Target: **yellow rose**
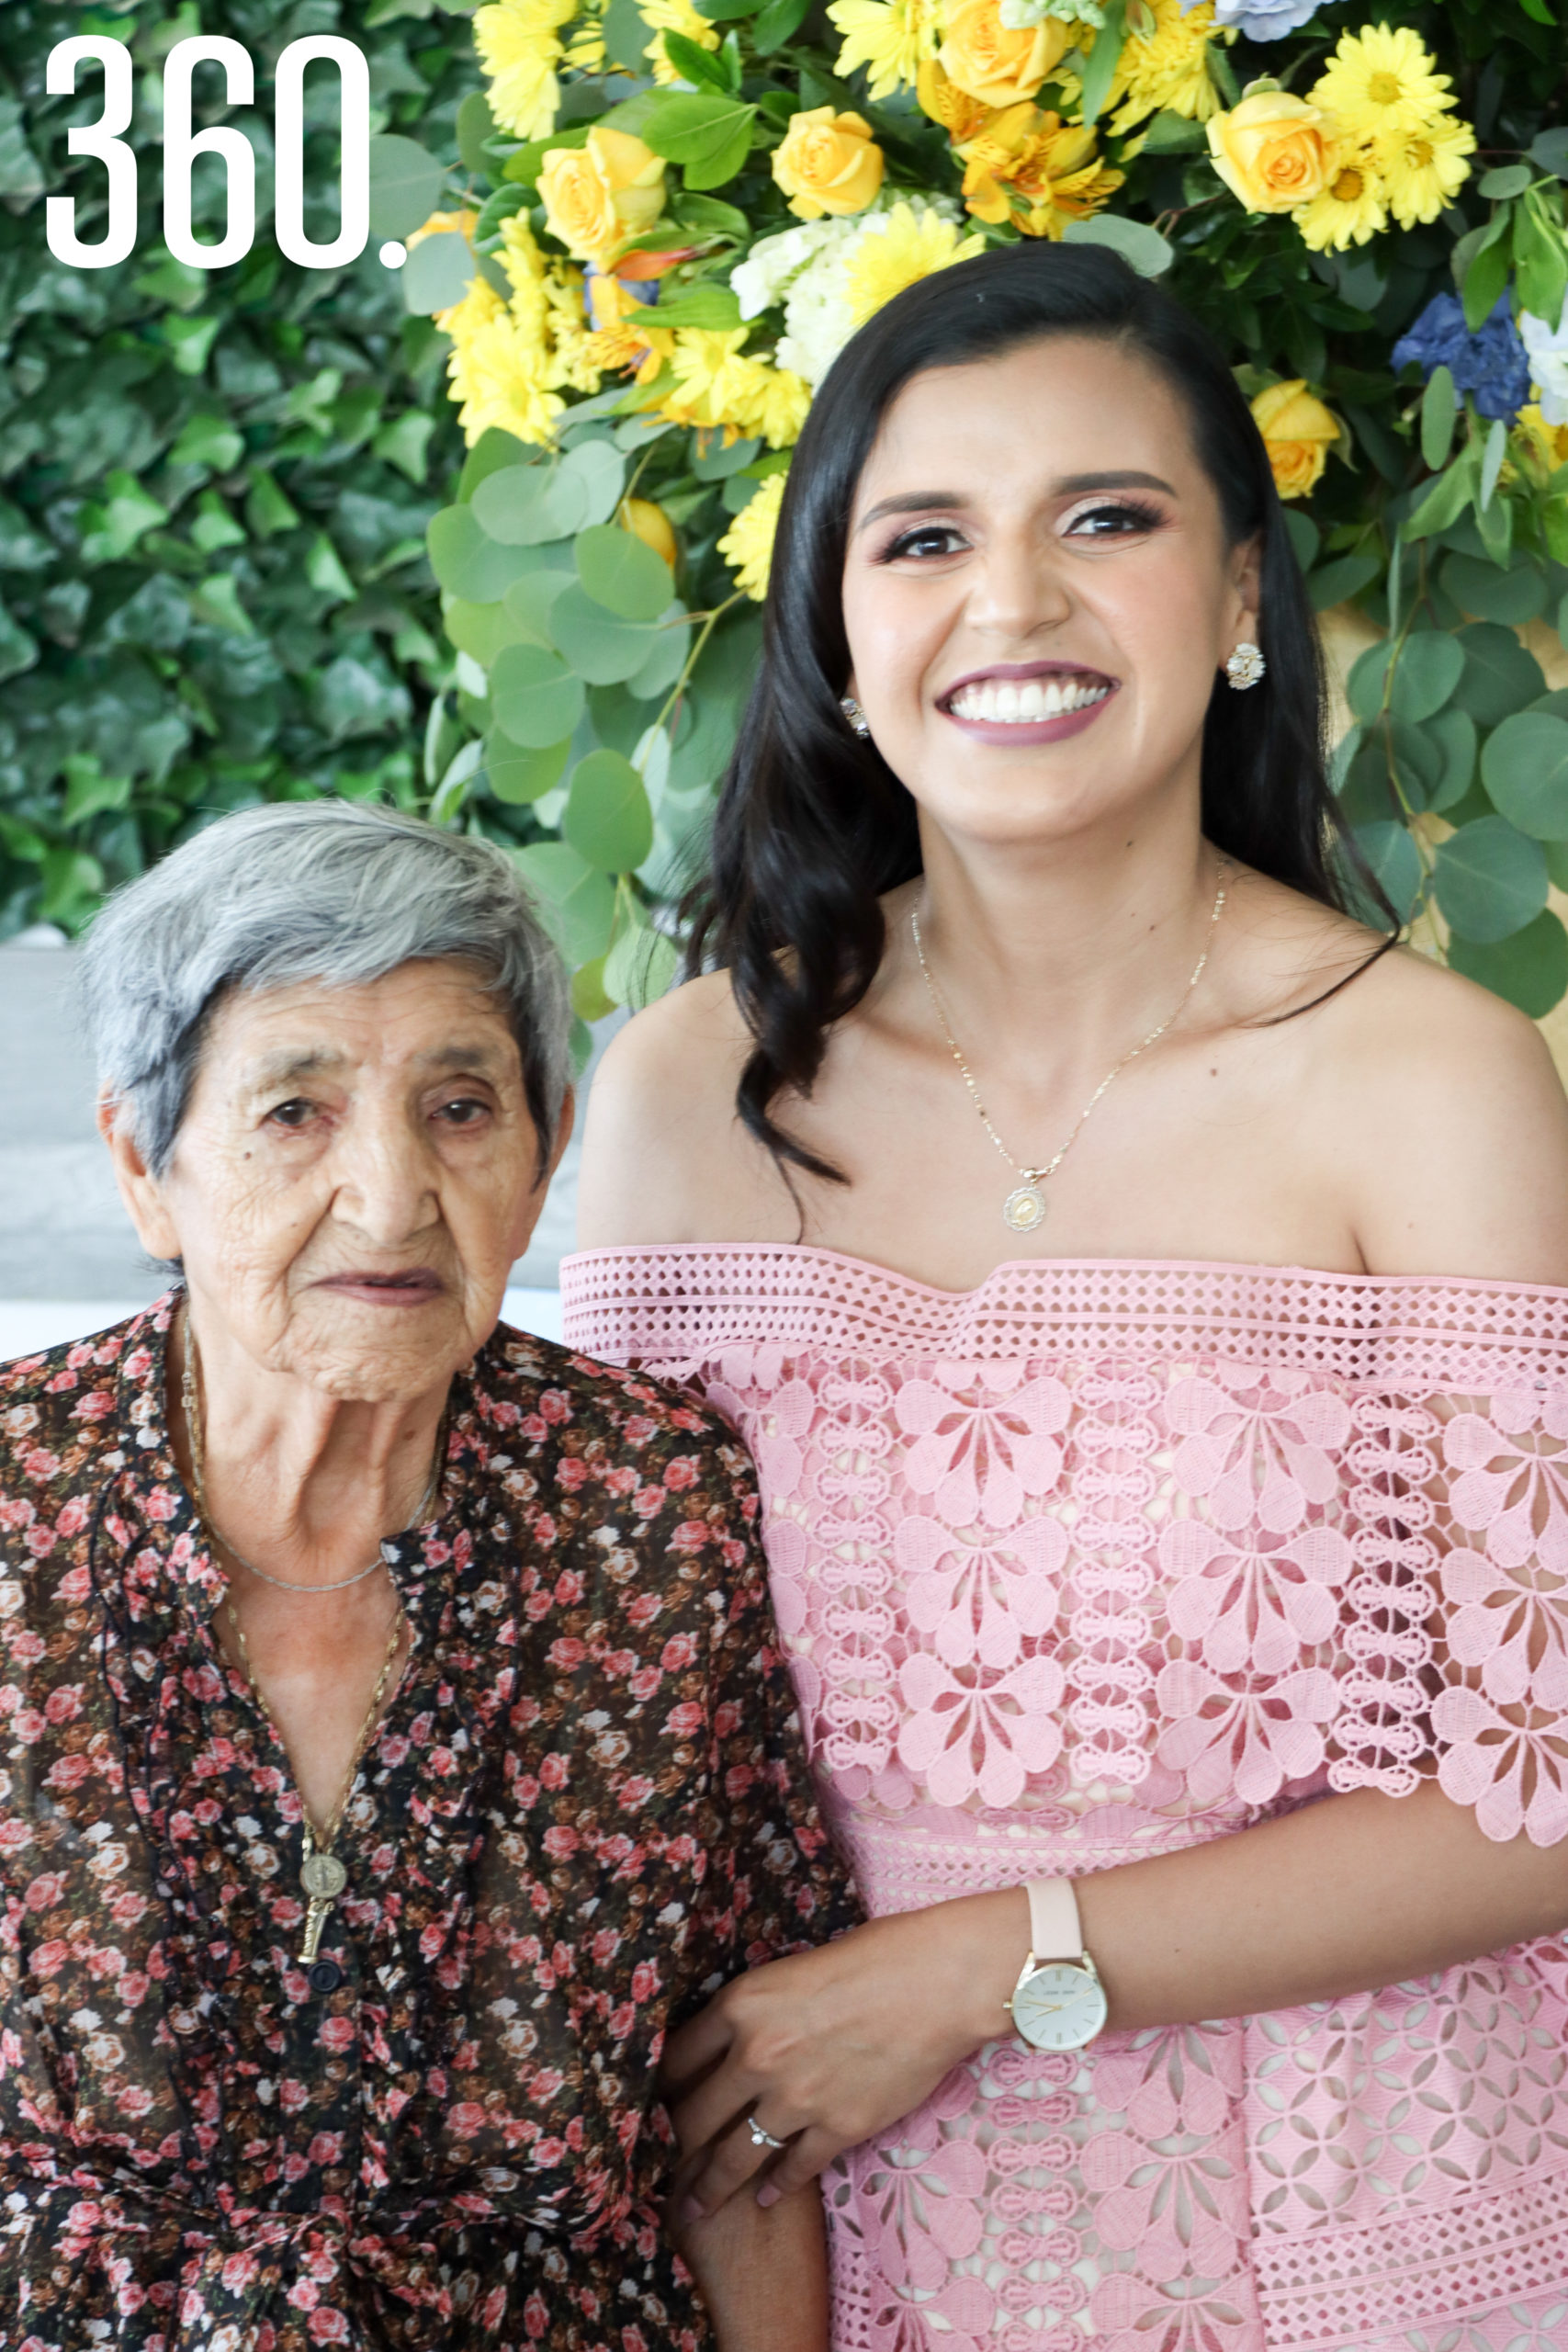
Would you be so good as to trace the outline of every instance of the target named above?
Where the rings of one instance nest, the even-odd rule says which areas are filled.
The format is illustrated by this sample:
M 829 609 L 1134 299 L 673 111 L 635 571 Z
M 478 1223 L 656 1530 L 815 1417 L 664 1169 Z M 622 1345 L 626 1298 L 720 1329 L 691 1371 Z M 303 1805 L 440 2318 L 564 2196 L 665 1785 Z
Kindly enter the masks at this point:
M 664 200 L 664 164 L 639 138 L 602 125 L 592 130 L 581 150 L 556 149 L 547 153 L 537 183 L 548 230 L 577 258 L 607 266 L 633 237 L 651 227 L 661 212 Z
M 1339 428 L 1329 410 L 1306 390 L 1304 379 L 1294 379 L 1269 387 L 1250 402 L 1252 413 L 1265 442 L 1279 495 L 1285 500 L 1308 496 L 1323 474 L 1329 447 L 1339 438 Z
M 885 168 L 883 153 L 872 138 L 869 124 L 856 113 L 836 114 L 830 106 L 797 112 L 790 120 L 784 139 L 773 158 L 773 176 L 790 200 L 790 209 L 803 220 L 815 220 L 826 214 L 847 215 L 861 211 L 874 200 L 881 186 Z
M 950 82 L 989 107 L 1002 108 L 1031 97 L 1066 51 L 1069 37 L 1068 25 L 1055 17 L 1016 31 L 1002 26 L 998 0 L 960 0 L 948 15 L 946 37 L 937 57 Z
M 662 508 L 655 503 L 637 498 L 623 501 L 619 518 L 624 527 L 656 552 L 673 569 L 677 561 L 678 547 L 674 531 Z
M 1318 197 L 1335 167 L 1338 131 L 1334 118 L 1316 107 L 1284 91 L 1273 90 L 1245 96 L 1235 109 L 1213 116 L 1206 126 L 1212 159 L 1216 172 L 1250 212 L 1289 212 Z

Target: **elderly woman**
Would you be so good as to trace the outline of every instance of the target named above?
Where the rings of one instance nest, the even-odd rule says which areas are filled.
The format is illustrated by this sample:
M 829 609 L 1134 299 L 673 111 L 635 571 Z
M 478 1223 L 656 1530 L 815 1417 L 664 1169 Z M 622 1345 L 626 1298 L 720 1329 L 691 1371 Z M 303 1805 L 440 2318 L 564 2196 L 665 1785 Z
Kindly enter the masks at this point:
M 128 1325 L 0 1373 L 5 1895 L 0 2342 L 39 2352 L 299 2352 L 321 2345 L 654 2352 L 812 2352 L 826 2340 L 820 2209 L 798 2199 L 763 2214 L 750 2199 L 684 2243 L 703 2300 L 660 2227 L 671 2141 L 652 2085 L 666 2025 L 748 1963 L 820 1939 L 851 1915 L 816 1815 L 767 1614 L 750 1469 L 721 1425 L 657 1385 L 496 1328 L 502 1295 L 570 1126 L 564 975 L 503 853 L 405 818 L 331 803 L 243 813 L 209 828 L 117 898 L 88 940 L 85 994 L 103 1077 L 102 1125 L 137 1233 L 180 1283 Z

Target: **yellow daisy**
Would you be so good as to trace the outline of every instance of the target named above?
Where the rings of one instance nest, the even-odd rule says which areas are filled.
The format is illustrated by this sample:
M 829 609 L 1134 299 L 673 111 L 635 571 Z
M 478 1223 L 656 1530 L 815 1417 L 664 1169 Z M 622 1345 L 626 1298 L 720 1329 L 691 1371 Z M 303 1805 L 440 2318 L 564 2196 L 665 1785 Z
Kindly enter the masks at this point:
M 1514 441 L 1521 455 L 1535 462 L 1531 471 L 1543 471 L 1547 476 L 1568 465 L 1568 424 L 1554 425 L 1548 424 L 1538 402 L 1531 402 L 1520 409 L 1515 420 Z
M 1472 128 L 1461 120 L 1440 117 L 1417 129 L 1379 141 L 1378 159 L 1394 219 L 1404 228 L 1436 220 L 1471 175 L 1470 158 L 1477 144 Z
M 1353 136 L 1390 137 L 1423 129 L 1454 106 L 1450 77 L 1435 72 L 1435 60 L 1411 28 L 1371 25 L 1359 33 L 1344 32 L 1327 67 L 1309 95 L 1312 103 L 1334 113 Z
M 1219 99 L 1208 69 L 1209 42 L 1218 35 L 1211 0 L 1187 9 L 1180 0 L 1152 0 L 1153 27 L 1146 34 L 1130 33 L 1124 40 L 1106 104 L 1119 107 L 1109 127 L 1119 135 L 1156 111 L 1168 111 L 1194 120 L 1206 120 L 1218 109 Z
M 583 303 L 581 273 L 569 265 L 557 263 L 547 272 L 543 289 L 548 310 L 548 333 L 554 364 L 551 380 L 589 395 L 598 392 L 604 366 L 595 348 L 596 338 L 588 325 Z
M 844 78 L 863 65 L 869 75 L 868 96 L 874 102 L 889 96 L 902 85 L 913 86 L 921 65 L 934 57 L 941 39 L 939 13 L 932 0 L 831 0 L 826 14 L 844 39 L 837 62 L 837 73 Z
M 905 288 L 936 272 L 984 251 L 984 239 L 978 233 L 963 239 L 957 227 L 929 209 L 918 216 L 908 203 L 900 202 L 866 230 L 855 245 L 845 270 L 845 295 L 850 313 L 857 327 Z
M 766 477 L 718 543 L 718 550 L 736 575 L 738 586 L 752 600 L 762 603 L 766 596 L 773 548 L 787 475 L 782 471 Z
M 765 440 L 772 450 L 792 447 L 798 438 L 811 403 L 811 387 L 794 371 L 759 362 L 751 363 L 755 368 L 749 417 L 749 430 Z
M 1310 249 L 1343 251 L 1352 243 L 1362 244 L 1387 227 L 1386 194 L 1371 141 L 1357 148 L 1347 145 L 1329 181 L 1316 197 L 1293 214 L 1303 241 Z
M 554 438 L 555 423 L 566 405 L 545 380 L 550 371 L 547 355 L 520 334 L 502 297 L 484 279 L 475 279 L 461 303 L 438 315 L 436 324 L 452 337 L 453 348 L 448 362 L 451 398 L 459 404 L 459 424 L 470 447 L 492 425 L 507 431 L 527 443 L 547 444 Z
M 663 36 L 668 30 L 682 34 L 707 51 L 716 51 L 720 46 L 720 33 L 712 22 L 699 14 L 691 0 L 637 0 L 638 13 L 656 35 L 644 51 L 656 81 L 666 85 L 684 78 L 665 54 Z
M 557 31 L 577 13 L 578 0 L 487 0 L 474 17 L 474 44 L 491 85 L 488 94 L 495 121 L 521 140 L 547 135 L 554 127 L 560 94 L 554 68 L 563 51 Z

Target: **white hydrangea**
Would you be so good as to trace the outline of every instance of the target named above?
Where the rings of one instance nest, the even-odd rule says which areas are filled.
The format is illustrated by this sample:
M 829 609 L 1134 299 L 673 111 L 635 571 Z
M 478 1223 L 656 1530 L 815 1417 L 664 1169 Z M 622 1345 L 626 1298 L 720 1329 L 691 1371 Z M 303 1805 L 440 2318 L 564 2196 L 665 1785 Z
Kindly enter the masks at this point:
M 749 319 L 783 301 L 785 326 L 774 354 L 776 366 L 797 372 L 815 390 L 855 328 L 846 297 L 847 268 L 865 236 L 886 233 L 888 213 L 897 201 L 911 202 L 917 216 L 931 212 L 948 220 L 957 220 L 957 206 L 948 198 L 919 199 L 885 192 L 871 210 L 848 218 L 827 218 L 759 241 L 746 260 L 730 272 L 729 284 L 739 299 L 742 318 Z
M 1568 301 L 1565 301 L 1562 319 L 1555 330 L 1544 320 L 1528 311 L 1520 312 L 1517 326 L 1529 358 L 1531 379 L 1539 390 L 1541 413 L 1547 424 L 1555 427 L 1568 424 Z

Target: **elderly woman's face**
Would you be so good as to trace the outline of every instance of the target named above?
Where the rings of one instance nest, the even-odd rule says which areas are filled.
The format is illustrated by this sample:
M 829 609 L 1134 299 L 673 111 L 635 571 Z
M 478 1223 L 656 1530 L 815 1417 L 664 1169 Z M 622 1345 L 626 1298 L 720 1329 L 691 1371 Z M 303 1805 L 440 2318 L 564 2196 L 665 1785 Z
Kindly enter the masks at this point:
M 310 983 L 225 998 L 212 1020 L 187 1110 L 166 1172 L 127 1188 L 144 1244 L 158 1255 L 181 1257 L 199 1315 L 213 1315 L 253 1359 L 339 1397 L 382 1401 L 423 1396 L 469 1357 L 495 1323 L 509 1269 L 525 1246 L 545 1195 L 516 1042 L 497 1003 L 459 964 L 422 960 L 367 985 L 335 989 Z

